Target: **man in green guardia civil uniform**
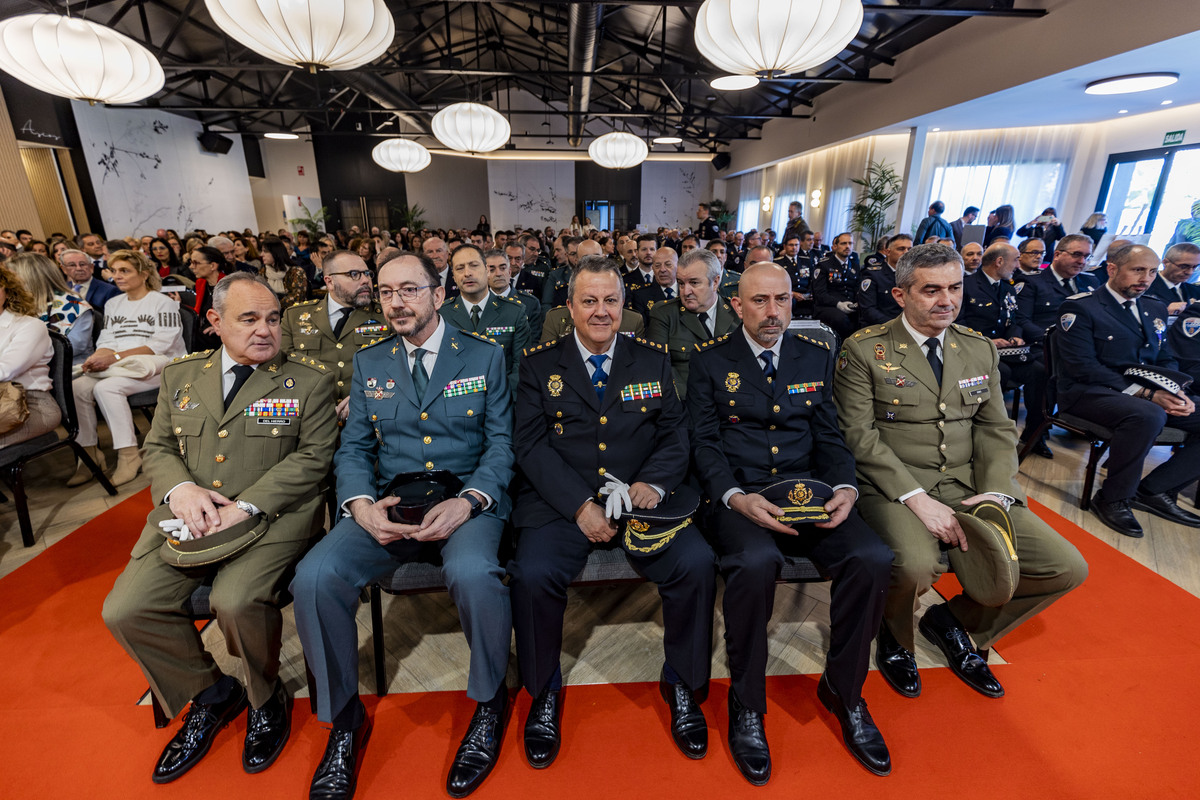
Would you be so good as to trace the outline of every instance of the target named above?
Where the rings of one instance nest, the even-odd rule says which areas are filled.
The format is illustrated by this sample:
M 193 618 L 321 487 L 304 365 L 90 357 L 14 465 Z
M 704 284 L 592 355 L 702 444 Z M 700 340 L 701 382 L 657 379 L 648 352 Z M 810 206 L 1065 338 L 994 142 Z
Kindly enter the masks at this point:
M 914 658 L 914 613 L 921 597 L 946 569 L 941 551 L 966 544 L 954 512 L 989 498 L 1005 505 L 1011 518 L 1020 571 L 1013 599 L 999 607 L 986 607 L 964 593 L 930 609 L 919 622 L 922 635 L 940 648 L 956 675 L 974 689 L 990 697 L 1001 697 L 1005 690 L 987 666 L 988 649 L 1004 635 L 1082 583 L 1088 567 L 1076 549 L 1027 508 L 1025 496 L 1017 484 L 1016 430 L 1004 407 L 997 353 L 990 339 L 954 323 L 962 303 L 963 264 L 953 248 L 930 243 L 912 248 L 897 263 L 892 295 L 903 311 L 897 318 L 856 332 L 845 341 L 835 371 L 835 398 L 840 426 L 855 457 L 861 495 L 856 508 L 895 553 L 875 661 L 886 681 L 903 696 L 917 697 L 922 689 Z

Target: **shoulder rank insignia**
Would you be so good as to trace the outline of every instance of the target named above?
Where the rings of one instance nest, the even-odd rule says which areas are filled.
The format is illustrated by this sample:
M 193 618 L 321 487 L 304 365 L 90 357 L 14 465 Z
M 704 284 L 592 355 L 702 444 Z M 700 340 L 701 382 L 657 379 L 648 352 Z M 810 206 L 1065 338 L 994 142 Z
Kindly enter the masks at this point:
M 815 346 L 820 347 L 826 350 L 830 350 L 830 345 L 826 342 L 811 338 L 803 334 L 798 333 L 796 337 Z

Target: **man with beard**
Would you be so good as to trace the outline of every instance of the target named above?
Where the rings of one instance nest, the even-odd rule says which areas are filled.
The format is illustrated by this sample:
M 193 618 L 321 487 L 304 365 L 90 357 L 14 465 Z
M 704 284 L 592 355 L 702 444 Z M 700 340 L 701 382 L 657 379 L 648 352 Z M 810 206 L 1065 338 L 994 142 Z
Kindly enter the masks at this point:
M 314 676 L 318 721 L 332 726 L 326 750 L 312 780 L 310 799 L 351 798 L 371 722 L 358 696 L 358 635 L 355 615 L 364 586 L 410 560 L 441 560 L 443 578 L 456 605 L 472 653 L 467 693 L 478 705 L 449 771 L 446 788 L 451 797 L 465 797 L 485 779 L 498 759 L 508 699 L 505 682 L 511 633 L 509 596 L 497 552 L 510 505 L 508 487 L 512 478 L 511 399 L 500 346 L 449 327 L 437 312 L 445 297 L 430 259 L 408 253 L 390 261 L 379 272 L 379 296 L 390 330 L 396 333 L 356 353 L 350 414 L 335 461 L 341 519 L 298 565 L 292 587 L 298 633 Z M 436 470 L 452 472 L 465 488 L 428 509 L 418 525 L 391 521 L 388 511 L 402 499 L 382 492 L 395 475 Z
M 323 260 L 323 279 L 328 291 L 325 298 L 296 304 L 283 312 L 281 323 L 281 349 L 286 353 L 297 353 L 315 360 L 335 375 L 335 389 L 338 417 L 344 421 L 348 412 L 354 351 L 389 332 L 379 308 L 373 301 L 372 276 L 362 258 L 350 251 L 336 251 Z
M 852 252 L 852 234 L 843 232 L 834 238 L 832 251 L 813 269 L 814 317 L 834 330 L 842 340 L 857 330 L 857 310 L 856 299 L 858 286 L 857 277 L 859 270 L 857 255 Z

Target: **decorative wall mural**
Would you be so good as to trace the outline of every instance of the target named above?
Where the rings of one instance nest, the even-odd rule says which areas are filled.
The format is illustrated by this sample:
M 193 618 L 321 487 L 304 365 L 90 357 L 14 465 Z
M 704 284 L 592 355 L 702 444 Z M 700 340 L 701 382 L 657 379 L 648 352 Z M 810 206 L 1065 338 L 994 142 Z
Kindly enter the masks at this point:
M 641 214 L 643 226 L 648 230 L 653 231 L 660 227 L 681 229 L 686 228 L 695 229 L 699 222 L 696 216 L 697 205 L 711 196 L 712 190 L 708 167 L 703 163 L 683 162 L 663 162 L 647 161 L 642 164 Z
M 574 162 L 561 161 L 497 161 L 488 161 L 488 182 L 490 190 L 489 217 L 493 230 L 531 227 L 539 229 L 550 226 L 556 230 L 569 224 L 575 204 Z

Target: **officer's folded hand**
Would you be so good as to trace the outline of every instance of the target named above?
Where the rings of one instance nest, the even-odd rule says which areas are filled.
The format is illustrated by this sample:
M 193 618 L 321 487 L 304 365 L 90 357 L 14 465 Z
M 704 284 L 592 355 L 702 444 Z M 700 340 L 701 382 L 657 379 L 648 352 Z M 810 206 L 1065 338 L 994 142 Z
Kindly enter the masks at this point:
M 660 495 L 654 488 L 647 483 L 643 482 L 635 482 L 629 488 L 629 497 L 634 507 L 640 509 L 653 509 L 660 503 Z
M 815 527 L 830 529 L 839 526 L 845 521 L 854 505 L 857 495 L 856 491 L 845 486 L 836 490 L 831 498 L 822 508 L 831 516 L 827 521 L 814 523 Z
M 168 503 L 173 515 L 185 523 L 194 536 L 202 536 L 217 530 L 222 524 L 222 517 L 217 506 L 230 506 L 232 501 L 217 492 L 203 488 L 193 483 L 185 483 L 171 490 Z
M 220 522 L 217 527 L 208 531 L 209 534 L 228 528 L 249 518 L 249 514 L 245 512 L 232 503 L 230 503 L 221 507 L 218 512 L 220 518 Z
M 738 493 L 729 498 L 728 504 L 730 508 L 746 517 L 759 526 L 780 533 L 790 535 L 797 535 L 797 530 L 778 521 L 777 517 L 783 514 L 782 509 L 768 501 L 760 495 L 755 493 Z
M 961 527 L 955 518 L 953 509 L 936 500 L 923 491 L 907 499 L 904 504 L 915 514 L 935 538 L 953 547 L 960 547 L 963 551 L 967 550 L 967 542 Z M 972 505 L 987 497 L 981 494 L 963 501 L 963 505 Z
M 577 514 L 575 520 L 578 526 L 588 540 L 595 543 L 608 542 L 618 532 L 615 523 L 606 516 L 603 507 L 589 500 L 581 508 Z
M 1195 403 L 1185 395 L 1177 395 L 1161 389 L 1154 389 L 1150 400 L 1165 410 L 1169 415 L 1178 416 L 1190 416 L 1195 410 Z
M 460 526 L 470 518 L 471 505 L 465 498 L 455 497 L 443 501 L 432 507 L 426 514 L 417 532 L 409 537 L 421 541 L 437 541 L 447 538 Z
M 351 518 L 381 544 L 386 544 L 399 539 L 410 538 L 419 531 L 419 526 L 394 523 L 389 520 L 387 514 L 388 508 L 399 503 L 401 498 L 392 496 L 379 499 L 373 503 L 365 498 L 358 498 L 350 504 L 349 509 Z

